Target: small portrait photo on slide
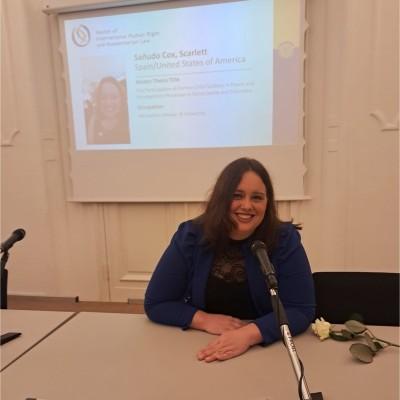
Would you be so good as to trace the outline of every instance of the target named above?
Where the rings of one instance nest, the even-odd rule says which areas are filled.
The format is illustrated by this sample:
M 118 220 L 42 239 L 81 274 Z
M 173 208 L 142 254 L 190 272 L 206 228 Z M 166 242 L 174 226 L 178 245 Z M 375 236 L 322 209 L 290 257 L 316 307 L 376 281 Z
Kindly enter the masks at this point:
M 126 78 L 121 79 L 110 76 L 105 76 L 92 84 L 84 103 L 87 137 L 87 144 L 130 144 L 130 139 L 129 122 L 126 83 Z

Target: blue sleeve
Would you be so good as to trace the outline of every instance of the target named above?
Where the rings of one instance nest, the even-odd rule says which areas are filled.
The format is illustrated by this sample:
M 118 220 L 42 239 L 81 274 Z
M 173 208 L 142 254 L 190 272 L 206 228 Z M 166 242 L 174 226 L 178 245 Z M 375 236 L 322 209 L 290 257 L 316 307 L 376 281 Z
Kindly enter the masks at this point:
M 171 242 L 160 259 L 155 269 L 148 286 L 145 295 L 144 305 L 145 311 L 149 319 L 158 323 L 186 328 L 190 326 L 194 314 L 198 309 L 185 302 L 185 296 L 188 290 L 191 280 L 191 273 L 194 248 L 197 240 L 197 236 L 191 222 L 185 222 L 180 225 Z
M 280 235 L 280 240 L 276 249 L 271 256 L 271 260 L 275 268 L 278 281 L 278 294 L 286 313 L 290 331 L 293 337 L 294 336 L 306 330 L 314 318 L 315 310 L 315 298 L 313 280 L 310 265 L 300 239 L 300 235 L 292 224 L 286 225 Z M 274 312 L 265 315 L 259 318 L 254 321 L 262 334 L 263 338 L 263 344 L 268 344 L 281 339 L 281 334 Z

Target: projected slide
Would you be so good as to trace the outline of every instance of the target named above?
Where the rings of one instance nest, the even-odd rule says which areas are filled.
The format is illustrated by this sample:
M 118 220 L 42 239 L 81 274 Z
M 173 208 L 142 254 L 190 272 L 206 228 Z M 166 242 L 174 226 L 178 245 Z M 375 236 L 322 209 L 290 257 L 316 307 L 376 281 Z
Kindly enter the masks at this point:
M 64 20 L 71 112 L 75 150 L 166 149 L 238 147 L 249 146 L 266 146 L 272 144 L 273 116 L 273 50 L 274 13 L 272 0 L 254 0 L 207 5 Z

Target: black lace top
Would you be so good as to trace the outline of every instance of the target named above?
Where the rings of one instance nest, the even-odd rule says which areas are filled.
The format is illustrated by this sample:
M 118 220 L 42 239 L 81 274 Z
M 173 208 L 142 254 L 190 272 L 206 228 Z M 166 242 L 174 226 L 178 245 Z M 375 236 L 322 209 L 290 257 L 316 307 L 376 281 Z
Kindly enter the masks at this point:
M 232 240 L 227 250 L 222 254 L 217 255 L 212 266 L 208 280 L 205 294 L 206 306 L 206 312 L 229 315 L 241 319 L 255 319 L 257 316 L 251 297 L 248 285 L 246 272 L 244 263 L 244 259 L 241 253 L 240 248 L 242 241 L 234 241 Z

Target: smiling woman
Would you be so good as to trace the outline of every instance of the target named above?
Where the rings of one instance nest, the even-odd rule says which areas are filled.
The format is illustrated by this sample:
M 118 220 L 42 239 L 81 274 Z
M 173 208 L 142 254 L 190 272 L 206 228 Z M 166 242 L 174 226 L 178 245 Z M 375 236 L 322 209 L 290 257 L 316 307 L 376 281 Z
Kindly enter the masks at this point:
M 275 319 L 266 282 L 257 260 L 251 251 L 251 245 L 256 239 L 266 243 L 271 261 L 275 266 L 281 301 L 286 310 L 292 334 L 298 334 L 308 327 L 314 316 L 314 289 L 309 263 L 295 225 L 279 220 L 276 210 L 273 187 L 269 174 L 261 163 L 254 159 L 240 158 L 227 165 L 218 177 L 203 214 L 196 218 L 181 224 L 159 262 L 150 281 L 145 297 L 145 310 L 149 318 L 158 323 L 202 330 L 218 336 L 196 354 L 198 359 L 208 362 L 227 359 L 240 355 L 256 344 L 268 344 L 280 339 L 280 332 Z
M 233 196 L 230 209 L 231 213 L 231 220 L 235 223 L 235 227 L 230 233 L 230 238 L 237 240 L 245 239 L 252 234 L 261 223 L 264 217 L 267 205 L 267 201 L 265 185 L 259 176 L 254 171 L 249 171 L 244 173 L 240 182 Z
M 102 144 L 129 143 L 130 141 L 126 92 L 123 84 L 113 77 L 109 76 L 100 80 L 95 91 L 93 101 L 86 107 L 87 121 L 87 144 Z

